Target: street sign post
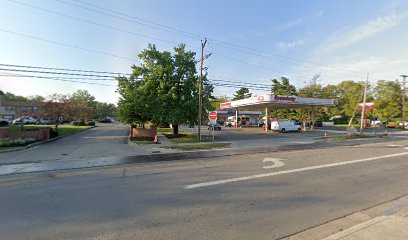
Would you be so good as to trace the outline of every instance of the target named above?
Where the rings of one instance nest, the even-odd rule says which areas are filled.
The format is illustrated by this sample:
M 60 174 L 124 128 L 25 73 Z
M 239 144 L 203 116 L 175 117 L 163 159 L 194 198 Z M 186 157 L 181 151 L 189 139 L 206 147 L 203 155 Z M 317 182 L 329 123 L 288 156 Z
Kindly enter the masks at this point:
M 215 111 L 213 111 L 209 113 L 209 117 L 210 121 L 214 122 L 214 124 L 216 123 L 217 119 L 217 112 Z M 214 133 L 215 130 L 213 125 L 212 127 L 211 131 L 212 129 L 213 138 L 213 143 L 214 141 L 215 136 L 214 138 L 215 131 Z
M 209 113 L 209 119 L 214 122 L 216 122 L 217 118 L 217 112 L 215 111 L 213 111 Z

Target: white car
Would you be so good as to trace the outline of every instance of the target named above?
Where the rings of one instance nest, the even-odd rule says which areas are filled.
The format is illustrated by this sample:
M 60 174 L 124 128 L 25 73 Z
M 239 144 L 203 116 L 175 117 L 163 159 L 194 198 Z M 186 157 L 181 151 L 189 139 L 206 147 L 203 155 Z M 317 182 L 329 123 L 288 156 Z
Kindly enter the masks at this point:
M 406 123 L 404 125 L 402 121 L 401 123 L 400 121 L 399 126 L 402 127 L 404 126 L 404 128 L 408 128 L 408 122 L 404 122 Z
M 298 123 L 298 122 L 287 120 L 282 120 L 278 121 L 272 121 L 271 124 L 271 130 L 274 131 L 282 132 L 297 131 L 301 131 L 301 127 Z
M 23 116 L 19 118 L 18 118 L 13 121 L 13 124 L 19 124 L 23 123 L 24 124 L 36 124 L 37 122 L 37 120 L 29 116 Z

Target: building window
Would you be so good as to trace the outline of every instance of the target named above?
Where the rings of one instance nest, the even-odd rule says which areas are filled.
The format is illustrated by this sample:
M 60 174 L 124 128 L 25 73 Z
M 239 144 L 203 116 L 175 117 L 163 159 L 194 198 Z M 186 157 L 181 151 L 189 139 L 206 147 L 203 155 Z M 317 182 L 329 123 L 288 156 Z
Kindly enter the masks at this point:
M 39 107 L 34 107 L 36 106 L 32 107 L 32 111 L 35 112 L 37 112 L 39 109 Z
M 8 111 L 14 111 L 14 106 L 5 106 L 5 110 Z
M 26 110 L 26 107 L 20 107 L 20 111 L 23 112 L 27 111 Z

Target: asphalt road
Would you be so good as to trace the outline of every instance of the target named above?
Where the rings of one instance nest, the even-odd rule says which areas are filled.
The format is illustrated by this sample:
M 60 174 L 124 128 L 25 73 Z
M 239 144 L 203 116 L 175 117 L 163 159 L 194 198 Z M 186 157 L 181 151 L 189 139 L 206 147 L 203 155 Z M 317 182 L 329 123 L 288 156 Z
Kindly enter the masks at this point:
M 60 160 L 79 160 L 83 159 L 113 156 L 126 156 L 135 154 L 135 149 L 128 145 L 126 140 L 129 134 L 129 127 L 121 124 L 103 124 L 99 123 L 97 127 L 65 137 L 56 141 L 45 143 L 31 148 L 13 152 L 0 153 L 0 164 L 11 163 L 34 162 Z
M 278 239 L 343 216 L 408 194 L 408 148 L 408 140 L 395 143 L 381 143 L 350 147 L 244 155 L 206 159 L 128 165 L 119 167 L 112 167 L 0 177 L 0 234 L 2 239 L 272 239 Z

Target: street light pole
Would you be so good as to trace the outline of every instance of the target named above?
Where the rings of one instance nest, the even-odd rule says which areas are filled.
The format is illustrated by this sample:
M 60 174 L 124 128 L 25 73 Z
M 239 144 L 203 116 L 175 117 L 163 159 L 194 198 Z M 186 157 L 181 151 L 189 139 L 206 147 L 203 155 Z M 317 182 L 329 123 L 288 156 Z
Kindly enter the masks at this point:
M 406 78 L 408 75 L 401 75 L 402 79 L 403 77 L 402 88 L 402 129 L 405 129 L 406 123 L 406 105 L 405 107 L 406 103 L 405 104 L 406 93 L 405 88 Z

